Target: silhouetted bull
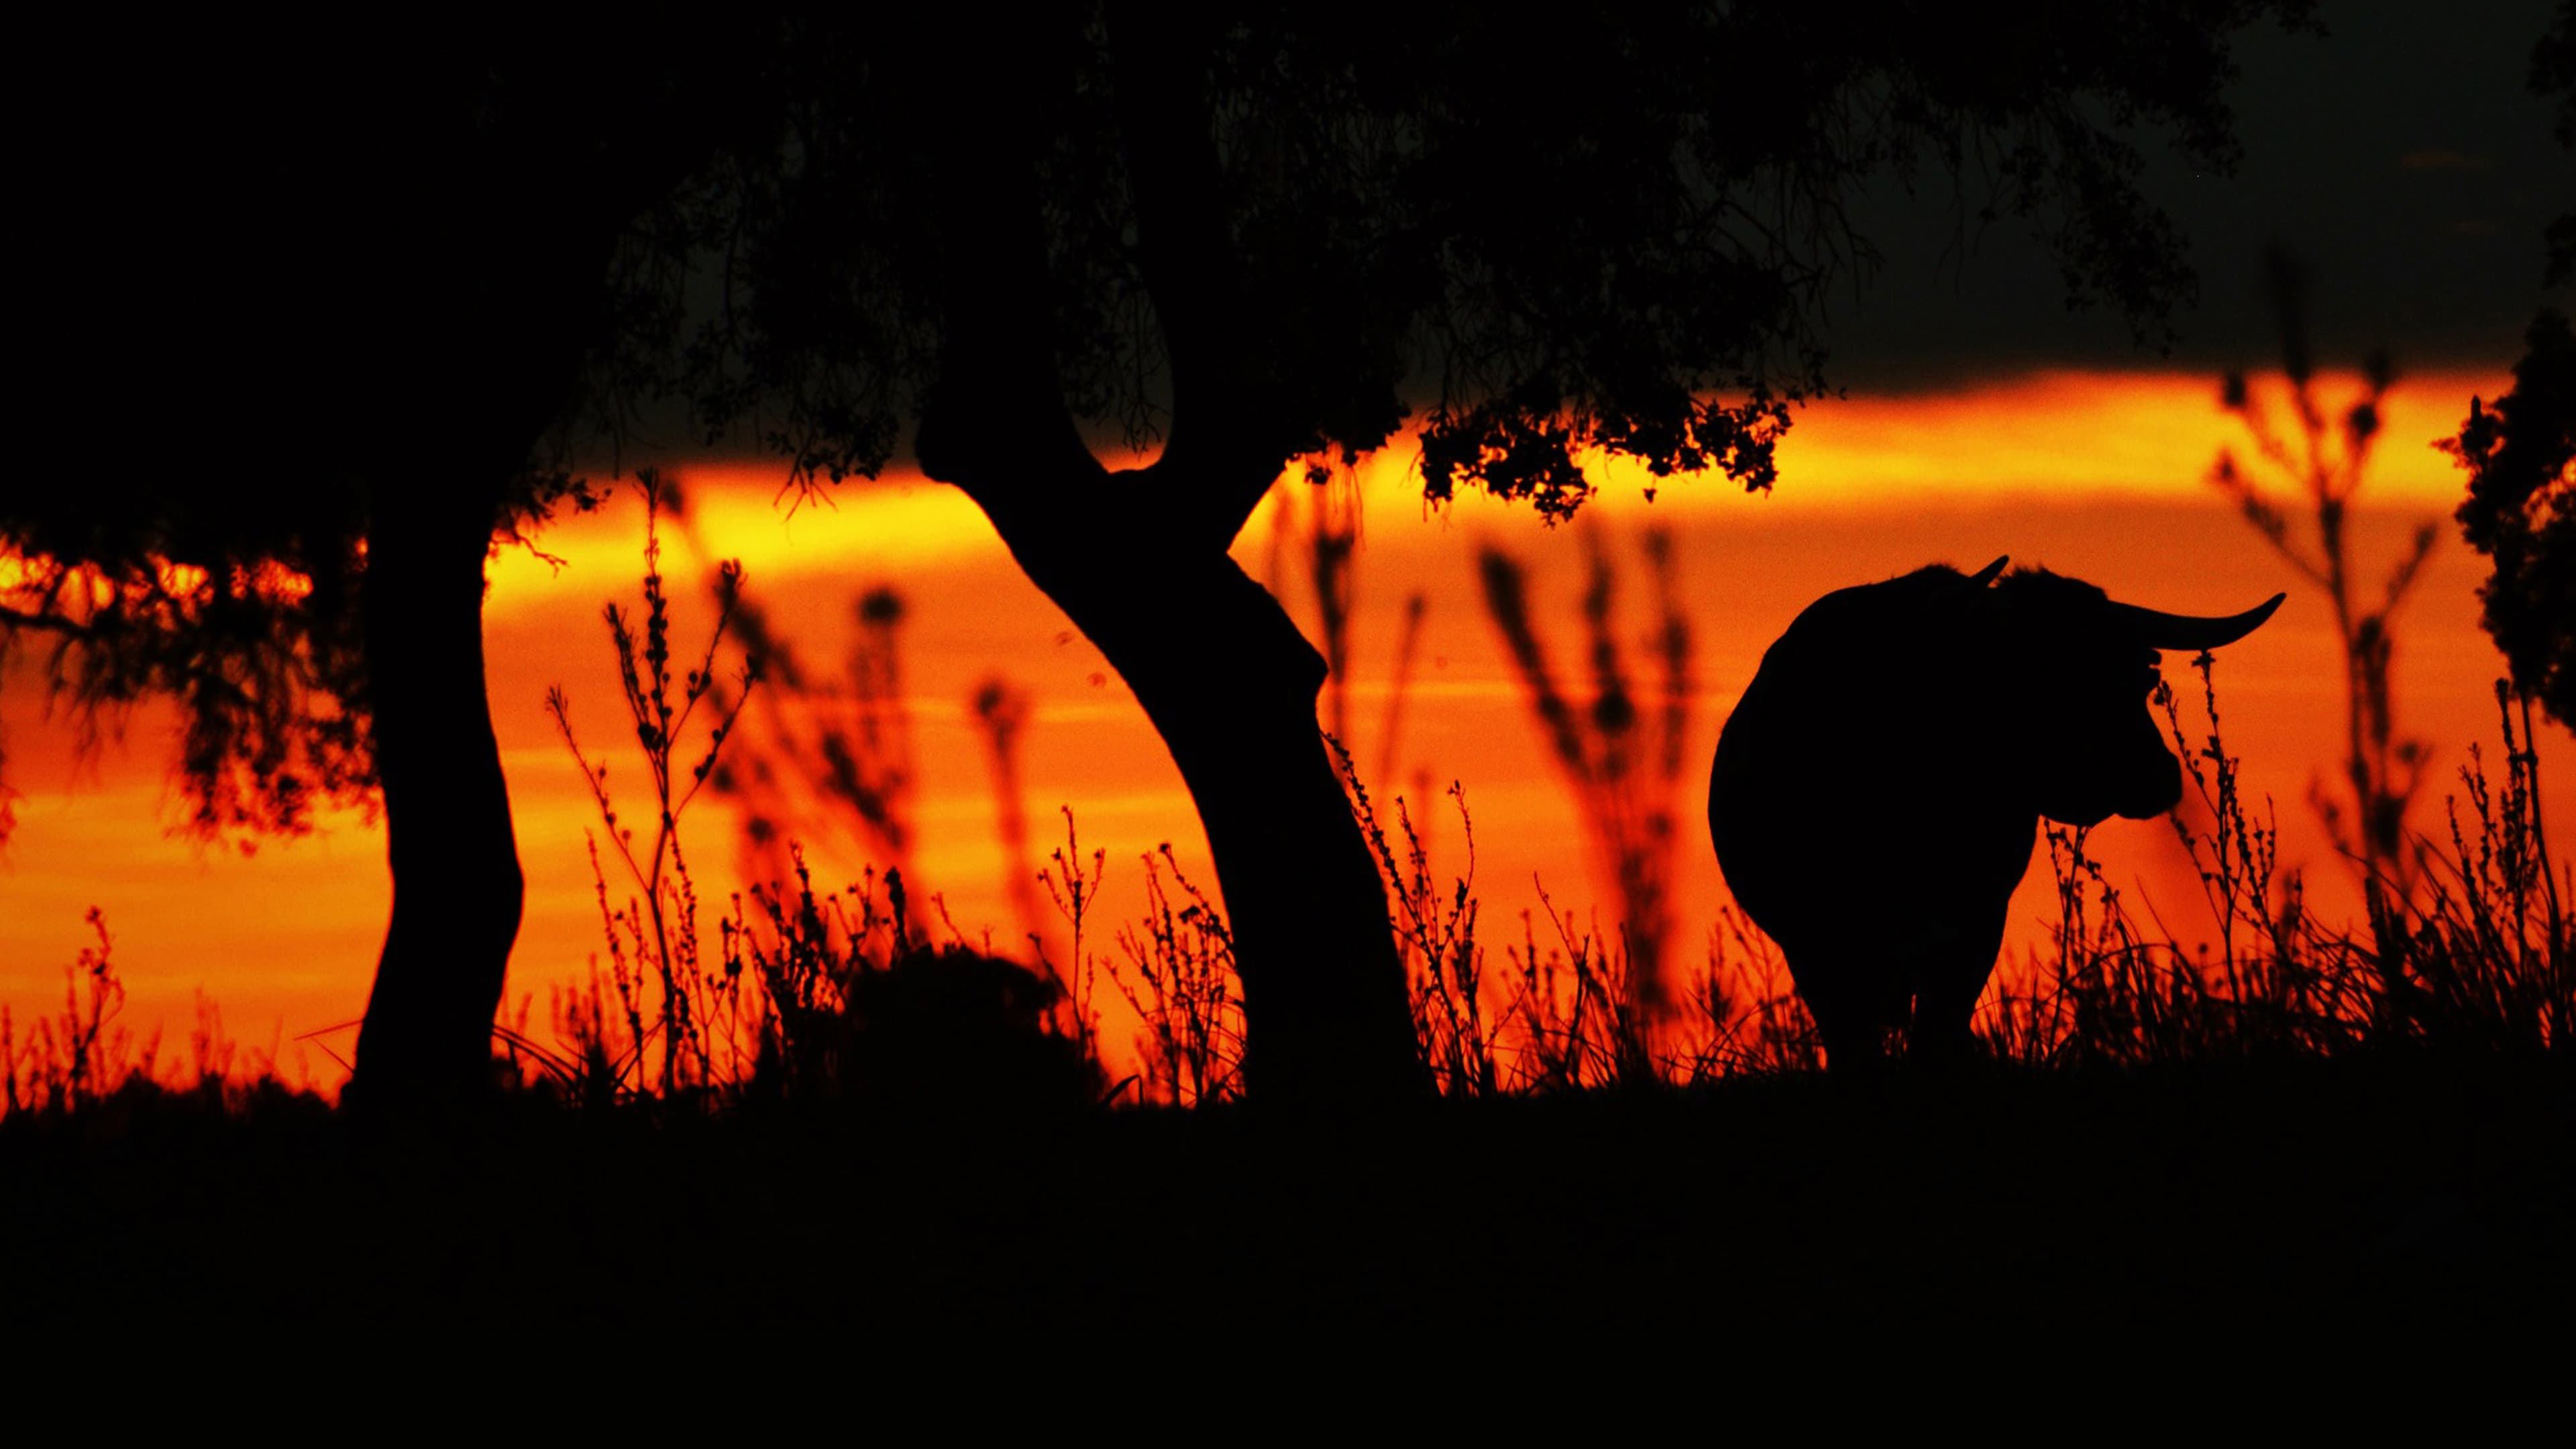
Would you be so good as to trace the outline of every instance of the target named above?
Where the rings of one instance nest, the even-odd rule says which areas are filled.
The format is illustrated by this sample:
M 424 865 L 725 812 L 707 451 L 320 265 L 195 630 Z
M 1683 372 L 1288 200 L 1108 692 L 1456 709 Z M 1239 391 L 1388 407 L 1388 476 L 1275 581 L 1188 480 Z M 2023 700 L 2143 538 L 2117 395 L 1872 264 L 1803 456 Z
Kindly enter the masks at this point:
M 1827 595 L 1806 609 L 1768 652 L 1723 732 L 1710 780 L 1710 825 L 1721 868 L 1739 904 L 1779 945 L 1834 1066 L 1877 1058 L 1901 1026 L 1918 1058 L 1967 1047 L 1971 1012 L 2000 950 L 2009 900 L 2032 855 L 2038 817 L 2089 826 L 2113 814 L 2144 820 L 2170 810 L 2181 797 L 2180 770 L 2145 702 L 2157 680 L 2157 649 L 2206 650 L 2237 640 L 2270 618 L 2283 596 L 2231 618 L 2190 618 L 2116 603 L 2095 586 L 2030 568 L 1997 580 L 2004 558 L 1971 577 L 1945 565 Z

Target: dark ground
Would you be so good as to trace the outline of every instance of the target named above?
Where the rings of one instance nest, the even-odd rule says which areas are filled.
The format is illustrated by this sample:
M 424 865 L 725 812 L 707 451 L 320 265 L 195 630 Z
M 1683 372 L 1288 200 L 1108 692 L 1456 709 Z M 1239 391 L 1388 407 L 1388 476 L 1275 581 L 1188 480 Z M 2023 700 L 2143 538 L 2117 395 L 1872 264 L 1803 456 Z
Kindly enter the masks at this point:
M 1293 1342 L 1314 1354 L 1476 1352 L 1510 1375 L 1625 1343 L 1720 1361 L 1741 1344 L 1882 1345 L 1907 1356 L 2006 1342 L 2102 1358 L 2141 1348 L 2153 1373 L 2337 1344 L 2411 1363 L 2426 1349 L 2568 1352 L 2576 1250 L 2576 1074 L 2569 1063 L 2378 1059 L 1939 1081 L 1738 1080 L 1695 1091 L 1454 1104 L 1364 1123 L 1285 1122 L 1240 1111 L 1122 1112 L 1014 1131 L 810 1111 L 667 1125 L 518 1105 L 459 1135 L 380 1133 L 308 1106 L 215 1124 L 180 1101 L 63 1124 L 16 1118 L 0 1134 L 0 1240 L 11 1245 L 6 1322 L 62 1348 L 129 1341 L 134 1331 L 362 1354 L 386 1336 L 633 1363 L 721 1350 L 751 1365 L 927 1346 L 1008 1356 L 1018 1344 L 1145 1367 Z

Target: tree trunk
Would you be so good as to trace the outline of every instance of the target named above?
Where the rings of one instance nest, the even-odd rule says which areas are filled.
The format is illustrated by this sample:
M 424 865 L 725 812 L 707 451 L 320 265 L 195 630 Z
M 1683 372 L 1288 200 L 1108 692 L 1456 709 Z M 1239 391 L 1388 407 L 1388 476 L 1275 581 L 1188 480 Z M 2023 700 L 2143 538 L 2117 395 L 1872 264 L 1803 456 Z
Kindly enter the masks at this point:
M 1026 571 L 1100 649 L 1132 689 L 1181 770 L 1209 839 L 1244 990 L 1246 1088 L 1261 1101 L 1299 1107 L 1376 1105 L 1428 1091 L 1383 886 L 1319 733 L 1315 701 L 1326 676 L 1323 661 L 1274 599 L 1217 546 L 1183 544 L 1149 527 L 1115 536 L 1097 528 L 1012 527 L 995 520 Z
M 523 882 L 486 688 L 481 613 L 496 499 L 454 477 L 415 476 L 383 489 L 375 503 L 362 596 L 375 758 L 384 798 L 393 899 L 391 917 L 359 1042 L 351 1098 L 372 1107 L 411 1107 L 467 1099 L 490 1084 L 491 1027 L 522 912 Z
M 1321 740 L 1315 709 L 1325 664 L 1270 595 L 1235 566 L 1226 551 L 1286 460 L 1313 446 L 1315 421 L 1269 383 L 1267 338 L 1286 322 L 1255 306 L 1233 254 L 1203 72 L 1220 30 L 1214 21 L 1132 12 L 1115 19 L 1117 98 L 1138 214 L 1138 255 L 1168 347 L 1173 423 L 1155 464 L 1115 473 L 1103 468 L 1075 426 L 1049 330 L 1056 299 L 1033 156 L 1052 123 L 1041 103 L 1057 75 L 1050 62 L 1091 43 L 1079 22 L 1063 22 L 1016 45 L 987 45 L 970 12 L 951 9 L 933 24 L 956 27 L 923 53 L 974 59 L 954 73 L 919 66 L 891 84 L 921 86 L 917 109 L 942 118 L 925 136 L 940 184 L 924 201 L 938 234 L 943 333 L 938 377 L 922 401 L 913 448 L 925 474 L 958 485 L 981 506 L 1026 573 L 1100 649 L 1131 688 L 1180 768 L 1209 838 L 1245 997 L 1244 1083 L 1250 1096 L 1289 1108 L 1372 1107 L 1428 1092 L 1382 882 Z

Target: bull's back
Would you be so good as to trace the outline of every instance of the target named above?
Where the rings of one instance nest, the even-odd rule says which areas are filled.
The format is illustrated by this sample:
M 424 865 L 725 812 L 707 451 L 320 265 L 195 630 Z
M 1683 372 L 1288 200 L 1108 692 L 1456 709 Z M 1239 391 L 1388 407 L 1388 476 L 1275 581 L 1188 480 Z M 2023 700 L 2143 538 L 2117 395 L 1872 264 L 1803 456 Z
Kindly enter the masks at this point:
M 2030 824 L 2023 821 L 2014 853 L 2012 820 L 1998 815 L 1990 775 L 1993 731 L 1978 727 L 1975 699 L 1960 697 L 1941 642 L 1920 631 L 1915 579 L 1839 591 L 1810 606 L 1769 650 L 1722 733 L 1711 772 L 1709 814 L 1712 841 L 1731 893 L 1757 925 L 1792 952 L 1804 942 L 1855 944 L 1874 930 L 1948 912 L 1957 896 L 1988 894 L 1999 869 L 2017 875 L 2028 850 Z

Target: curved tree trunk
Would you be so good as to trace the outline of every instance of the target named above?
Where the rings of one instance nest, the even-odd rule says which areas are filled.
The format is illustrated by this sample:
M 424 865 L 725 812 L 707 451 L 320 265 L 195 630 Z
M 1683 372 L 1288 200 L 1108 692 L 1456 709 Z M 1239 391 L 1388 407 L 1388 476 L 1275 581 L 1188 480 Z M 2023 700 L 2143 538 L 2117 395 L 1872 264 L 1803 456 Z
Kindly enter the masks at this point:
M 1305 1106 L 1378 1104 L 1428 1091 L 1382 881 L 1321 738 L 1315 705 L 1326 676 L 1324 662 L 1274 598 L 1217 547 L 1191 547 L 1147 528 L 1142 538 L 1083 527 L 1021 527 L 1006 508 L 995 521 L 1026 572 L 1099 648 L 1130 686 L 1182 772 L 1209 839 L 1244 991 L 1246 1091 L 1267 1102 Z
M 918 111 L 941 119 L 923 138 L 942 182 L 924 201 L 937 235 L 943 327 L 938 376 L 921 401 L 914 453 L 926 475 L 959 485 L 983 509 L 1026 573 L 1103 652 L 1132 689 L 1181 770 L 1209 838 L 1245 995 L 1245 1085 L 1250 1096 L 1287 1107 L 1375 1106 L 1428 1092 L 1383 884 L 1322 743 L 1315 709 L 1325 664 L 1269 593 L 1244 574 L 1226 552 L 1286 461 L 1312 445 L 1315 421 L 1270 383 L 1265 339 L 1280 325 L 1244 287 L 1234 255 L 1203 78 L 1216 22 L 1131 12 L 1115 21 L 1117 98 L 1139 218 L 1138 256 L 1169 351 L 1173 422 L 1163 454 L 1148 467 L 1114 472 L 1103 467 L 1074 424 L 1050 333 L 1054 311 L 1045 219 L 1031 156 L 1047 135 L 1048 58 L 1089 43 L 1077 21 L 1033 32 L 1016 45 L 986 47 L 972 12 L 951 9 L 931 21 L 942 33 L 923 53 L 974 58 L 953 73 L 925 65 L 888 84 L 918 86 Z
M 523 882 L 485 683 L 481 617 L 495 500 L 488 492 L 447 478 L 413 477 L 377 497 L 362 595 L 376 761 L 385 804 L 393 909 L 359 1041 L 352 1098 L 374 1107 L 428 1104 L 470 1097 L 490 1081 L 491 1027 L 522 912 Z
M 373 477 L 361 605 L 375 763 L 385 803 L 393 907 L 360 1039 L 352 1090 L 364 1103 L 429 1105 L 478 1094 L 491 1084 L 492 1025 L 521 918 L 524 886 L 488 698 L 481 628 L 487 554 L 532 451 L 572 397 L 588 350 L 606 337 L 602 284 L 625 220 L 681 172 L 688 150 L 668 141 L 608 152 L 576 117 L 541 110 L 514 139 L 453 165 L 448 214 L 424 219 L 445 227 L 454 268 L 398 300 L 384 333 L 404 340 L 395 368 L 429 441 Z M 524 230 L 529 215 L 555 216 L 552 229 Z M 566 174 L 585 184 L 562 191 Z

